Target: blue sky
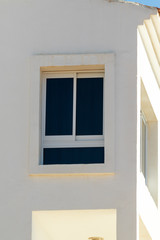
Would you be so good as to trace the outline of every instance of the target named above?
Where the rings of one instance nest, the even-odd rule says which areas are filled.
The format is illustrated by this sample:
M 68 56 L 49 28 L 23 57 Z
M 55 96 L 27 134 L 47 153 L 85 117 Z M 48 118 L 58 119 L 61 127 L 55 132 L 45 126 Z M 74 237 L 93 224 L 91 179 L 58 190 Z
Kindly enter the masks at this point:
M 125 0 L 129 2 L 129 1 L 133 2 L 137 2 L 143 4 L 151 6 L 158 7 L 160 8 L 160 0 Z

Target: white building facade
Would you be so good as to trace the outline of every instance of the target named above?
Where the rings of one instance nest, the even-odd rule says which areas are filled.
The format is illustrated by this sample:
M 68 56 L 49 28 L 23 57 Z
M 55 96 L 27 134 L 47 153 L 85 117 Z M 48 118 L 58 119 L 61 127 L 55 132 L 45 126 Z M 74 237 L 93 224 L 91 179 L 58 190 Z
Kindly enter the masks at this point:
M 0 20 L 1 38 L 0 42 L 1 80 L 1 133 L 0 137 L 1 145 L 0 157 L 1 161 L 1 200 L 0 210 L 1 216 L 0 233 L 2 239 L 31 240 L 91 239 L 130 240 L 159 239 L 158 226 L 159 217 L 158 172 L 159 144 L 158 140 L 159 134 L 158 124 L 159 120 L 159 59 L 158 50 L 160 38 L 158 27 L 159 21 L 156 9 L 129 4 L 114 3 L 102 0 L 72 1 L 65 1 L 1 0 L 0 5 Z M 146 23 L 147 29 L 144 30 L 144 25 L 139 27 L 137 40 L 137 26 L 143 24 L 144 19 L 149 19 L 152 14 L 153 22 Z M 137 66 L 137 43 L 138 41 L 138 69 Z

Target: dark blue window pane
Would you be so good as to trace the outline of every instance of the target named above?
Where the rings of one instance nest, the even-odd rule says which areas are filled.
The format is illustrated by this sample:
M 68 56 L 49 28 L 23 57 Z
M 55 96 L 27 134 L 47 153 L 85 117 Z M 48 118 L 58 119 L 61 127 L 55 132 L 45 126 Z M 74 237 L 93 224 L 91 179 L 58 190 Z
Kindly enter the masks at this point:
M 73 106 L 73 78 L 54 78 L 50 79 L 47 79 L 46 88 L 46 119 L 45 134 L 48 135 L 72 135 L 72 126 Z
M 78 78 L 77 81 L 77 92 L 76 123 L 76 135 L 102 135 L 103 133 L 103 78 Z
M 104 162 L 104 147 L 92 147 L 90 148 L 45 148 L 43 154 L 43 158 L 44 160 L 43 164 L 45 165 L 58 164 L 103 164 Z

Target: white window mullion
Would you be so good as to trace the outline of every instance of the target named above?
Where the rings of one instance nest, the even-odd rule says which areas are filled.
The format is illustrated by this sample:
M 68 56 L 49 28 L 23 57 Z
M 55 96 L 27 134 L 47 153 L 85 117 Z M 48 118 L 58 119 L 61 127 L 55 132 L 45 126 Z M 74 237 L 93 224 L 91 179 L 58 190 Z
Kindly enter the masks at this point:
M 76 101 L 77 95 L 76 97 L 77 93 L 77 75 L 78 74 L 74 73 L 74 77 L 73 92 L 73 137 L 75 142 L 76 138 Z
M 44 145 L 42 146 L 45 148 L 83 148 L 88 147 L 92 148 L 97 147 L 104 147 L 104 141 L 102 140 L 94 141 L 88 140 L 90 141 L 86 140 L 88 141 L 58 141 L 60 142 L 56 141 L 55 142 L 49 141 L 45 141 Z

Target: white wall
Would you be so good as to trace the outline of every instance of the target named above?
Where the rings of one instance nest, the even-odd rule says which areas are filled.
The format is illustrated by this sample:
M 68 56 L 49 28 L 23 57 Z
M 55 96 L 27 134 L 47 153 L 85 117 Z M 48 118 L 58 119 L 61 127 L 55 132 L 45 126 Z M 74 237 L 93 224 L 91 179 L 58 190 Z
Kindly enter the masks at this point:
M 145 45 L 146 38 L 140 30 L 144 28 L 142 26 L 138 28 L 138 67 L 137 82 L 138 92 L 137 96 L 142 98 L 141 106 L 145 113 L 149 124 L 148 139 L 148 144 L 151 144 L 148 148 L 148 181 L 146 186 L 143 174 L 140 171 L 140 159 L 138 155 L 137 160 L 137 213 L 141 218 L 149 234 L 153 240 L 159 240 L 160 237 L 159 224 L 159 164 L 159 131 L 160 111 L 159 107 L 160 97 L 159 92 L 158 79 L 151 65 L 151 62 L 154 66 L 154 61 L 150 57 L 146 50 L 148 45 Z M 140 105 L 138 110 L 138 114 L 140 111 Z M 137 154 L 139 155 L 139 148 Z M 140 84 L 141 86 L 141 92 L 140 89 Z M 157 209 L 156 203 L 158 207 Z
M 52 0 L 10 0 L 6 1 L 0 0 L 0 71 L 1 75 L 0 88 L 1 129 L 0 140 L 1 146 L 0 157 L 1 161 L 0 186 L 1 194 L 0 203 L 0 231 L 1 239 L 6 240 L 14 239 L 19 240 L 31 240 L 31 225 L 32 211 L 38 210 L 93 209 L 117 209 L 117 240 L 136 240 L 136 234 L 136 140 L 136 38 L 137 25 L 142 23 L 144 18 L 148 18 L 155 11 L 145 8 L 126 4 L 114 3 L 109 3 L 103 0 L 70 0 L 66 1 Z M 112 52 L 116 53 L 116 73 L 116 120 L 115 124 L 116 138 L 115 152 L 116 156 L 116 171 L 114 176 L 91 176 L 45 177 L 29 177 L 28 172 L 29 110 L 29 59 L 33 54 L 99 53 Z

